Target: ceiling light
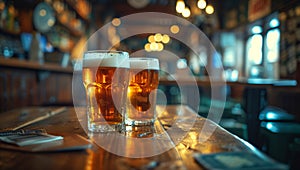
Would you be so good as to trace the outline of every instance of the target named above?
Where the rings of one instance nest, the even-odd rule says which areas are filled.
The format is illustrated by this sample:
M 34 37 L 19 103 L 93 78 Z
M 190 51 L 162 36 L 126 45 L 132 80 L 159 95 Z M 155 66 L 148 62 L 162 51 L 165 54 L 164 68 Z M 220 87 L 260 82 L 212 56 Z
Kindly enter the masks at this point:
M 214 12 L 214 7 L 211 5 L 207 5 L 207 7 L 205 9 L 206 13 L 209 14 L 213 14 Z
M 170 39 L 170 38 L 166 33 L 164 36 L 163 34 L 162 41 L 162 42 L 166 44 L 169 43 Z
M 118 18 L 114 18 L 112 21 L 112 25 L 116 26 L 116 27 L 120 25 L 121 24 L 121 20 Z
M 176 9 L 177 13 L 182 13 L 184 11 L 185 5 L 184 1 L 182 0 L 178 0 L 176 4 Z
M 150 45 L 150 49 L 153 51 L 157 51 L 158 49 L 158 43 L 154 42 L 153 41 Z
M 162 37 L 163 38 L 161 34 L 160 33 L 156 33 L 154 36 L 154 40 L 157 42 L 158 42 L 162 41 Z
M 199 0 L 197 3 L 198 8 L 202 9 L 206 9 L 205 8 L 207 4 L 205 0 Z
M 146 43 L 148 44 L 145 44 L 144 49 L 148 52 L 152 51 L 151 50 L 150 47 L 150 43 Z
M 177 34 L 180 30 L 179 26 L 175 25 L 172 25 L 170 28 L 170 30 L 173 34 Z
M 188 18 L 191 14 L 190 10 L 187 6 L 183 11 L 182 13 L 183 17 L 187 18 L 187 16 Z
M 151 42 L 155 42 L 154 35 L 150 35 L 148 38 L 148 42 L 153 43 Z
M 164 49 L 164 45 L 161 43 L 157 43 L 158 45 L 157 51 L 162 51 Z

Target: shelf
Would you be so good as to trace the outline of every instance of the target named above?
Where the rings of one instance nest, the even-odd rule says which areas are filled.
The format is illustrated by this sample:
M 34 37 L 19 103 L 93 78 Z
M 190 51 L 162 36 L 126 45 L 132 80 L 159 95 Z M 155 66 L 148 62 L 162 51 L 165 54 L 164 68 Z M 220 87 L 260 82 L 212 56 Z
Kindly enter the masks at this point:
M 0 57 L 0 66 L 3 67 L 7 67 L 24 69 L 39 70 L 45 71 L 49 71 L 65 73 L 73 73 L 73 68 L 71 67 L 61 67 L 61 66 L 57 64 L 49 63 L 39 64 L 38 62 L 30 61 L 15 59 L 6 59 L 1 56 Z
M 18 37 L 20 34 L 20 32 L 16 32 L 5 30 L 2 28 L 0 28 L 0 33 L 15 37 Z

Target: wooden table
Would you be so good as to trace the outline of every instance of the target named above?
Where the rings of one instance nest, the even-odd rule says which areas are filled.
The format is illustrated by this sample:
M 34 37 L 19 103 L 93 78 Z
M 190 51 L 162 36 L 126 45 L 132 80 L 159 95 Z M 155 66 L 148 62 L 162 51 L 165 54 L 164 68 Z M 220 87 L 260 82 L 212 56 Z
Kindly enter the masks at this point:
M 182 140 L 173 148 L 159 155 L 143 158 L 129 158 L 120 156 L 113 154 L 94 144 L 88 149 L 80 151 L 57 152 L 51 153 L 30 153 L 15 151 L 4 149 L 0 149 L 0 169 L 28 169 L 32 170 L 37 169 L 84 169 L 88 170 L 97 169 L 144 169 L 150 162 L 155 161 L 159 162 L 159 166 L 154 169 L 171 169 L 175 167 L 179 169 L 204 169 L 201 165 L 197 164 L 192 156 L 196 153 L 202 153 L 204 154 L 211 153 L 237 151 L 247 151 L 262 154 L 248 143 L 231 134 L 215 123 L 204 118 L 196 116 L 195 123 Z M 42 121 L 31 125 L 25 128 L 42 128 L 46 129 L 48 133 L 62 134 L 71 133 L 79 134 L 87 138 L 88 137 L 79 122 L 74 109 L 70 107 L 64 112 Z M 30 108 L 18 109 L 0 114 L 0 129 L 12 127 L 21 122 L 24 116 L 40 114 L 50 108 L 40 107 L 32 107 Z M 166 107 L 165 111 L 158 116 L 163 128 L 167 129 L 172 124 L 179 111 L 183 114 L 197 114 L 186 106 L 171 105 Z M 208 136 L 206 141 L 198 142 L 199 135 L 206 135 L 200 133 L 204 125 L 215 129 L 212 134 Z M 175 127 L 175 133 L 180 133 L 184 124 L 179 125 L 181 126 Z

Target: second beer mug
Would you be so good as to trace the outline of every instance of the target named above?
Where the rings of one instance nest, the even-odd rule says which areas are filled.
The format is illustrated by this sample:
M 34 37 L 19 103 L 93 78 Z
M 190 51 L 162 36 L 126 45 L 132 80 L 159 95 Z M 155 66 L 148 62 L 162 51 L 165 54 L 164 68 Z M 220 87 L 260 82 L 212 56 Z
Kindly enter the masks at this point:
M 156 116 L 155 112 L 156 102 L 156 90 L 158 86 L 159 82 L 159 63 L 158 59 L 154 58 L 130 58 L 129 61 L 130 61 L 129 82 L 127 98 L 127 110 L 125 118 L 125 125 L 151 125 L 154 123 Z
M 120 130 L 124 121 L 124 116 L 126 108 L 126 101 L 128 82 L 129 56 L 127 52 L 97 51 L 89 51 L 84 54 L 83 63 L 83 82 L 86 90 L 87 102 L 88 130 L 92 132 L 102 132 Z

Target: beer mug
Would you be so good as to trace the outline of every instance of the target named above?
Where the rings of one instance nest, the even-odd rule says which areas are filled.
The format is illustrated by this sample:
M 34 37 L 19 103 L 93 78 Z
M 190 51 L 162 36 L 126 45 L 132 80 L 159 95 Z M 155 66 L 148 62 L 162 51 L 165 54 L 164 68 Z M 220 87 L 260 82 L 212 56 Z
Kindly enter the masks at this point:
M 83 70 L 82 74 L 83 78 L 83 83 L 86 91 L 88 130 L 92 132 L 103 132 L 121 130 L 124 120 L 124 116 L 126 109 L 126 103 L 129 74 L 129 55 L 127 52 L 111 51 L 89 51 L 84 53 L 83 62 Z
M 129 82 L 127 98 L 127 110 L 125 116 L 125 125 L 152 125 L 154 122 L 156 117 L 156 113 L 155 109 L 156 105 L 156 90 L 158 86 L 159 82 L 159 63 L 158 59 L 154 58 L 130 58 Z

